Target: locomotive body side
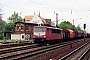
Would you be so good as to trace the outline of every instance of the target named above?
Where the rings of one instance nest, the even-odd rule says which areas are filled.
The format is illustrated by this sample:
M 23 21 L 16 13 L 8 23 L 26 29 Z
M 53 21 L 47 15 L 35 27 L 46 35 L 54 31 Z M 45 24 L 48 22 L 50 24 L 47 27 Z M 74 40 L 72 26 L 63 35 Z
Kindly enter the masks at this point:
M 58 40 L 63 39 L 63 33 L 61 29 L 55 28 L 51 28 L 49 29 L 51 30 L 47 31 L 48 35 L 47 37 L 49 38 L 46 38 L 46 40 Z M 49 36 L 50 37 L 48 37 L 48 36 Z
M 61 29 L 54 27 L 40 26 L 34 26 L 33 31 L 33 39 L 35 43 L 46 43 L 50 42 L 48 43 L 55 42 L 58 40 L 59 42 L 62 38 L 63 40 L 63 34 L 62 29 Z

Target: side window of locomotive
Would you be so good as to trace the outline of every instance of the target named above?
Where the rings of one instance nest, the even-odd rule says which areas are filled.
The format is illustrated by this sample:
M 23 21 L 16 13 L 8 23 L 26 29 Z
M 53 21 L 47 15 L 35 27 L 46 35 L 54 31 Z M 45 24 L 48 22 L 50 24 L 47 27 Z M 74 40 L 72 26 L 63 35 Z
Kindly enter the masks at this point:
M 57 32 L 55 32 L 60 34 L 61 31 L 57 29 Z
M 56 30 L 52 29 L 52 33 L 55 33 L 55 31 Z
M 55 33 L 59 34 L 60 32 L 60 30 L 56 29 L 52 29 L 52 33 Z

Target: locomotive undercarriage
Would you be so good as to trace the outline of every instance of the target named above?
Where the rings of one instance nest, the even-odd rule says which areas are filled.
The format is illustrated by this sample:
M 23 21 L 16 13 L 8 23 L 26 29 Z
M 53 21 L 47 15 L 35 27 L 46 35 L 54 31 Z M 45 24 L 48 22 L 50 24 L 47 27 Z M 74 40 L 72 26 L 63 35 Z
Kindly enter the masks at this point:
M 41 39 L 42 38 L 34 39 L 36 38 L 33 39 L 34 43 L 36 43 L 45 45 L 49 44 L 53 44 L 58 43 L 63 41 L 60 39 L 49 40 Z
M 37 39 L 35 38 L 33 39 L 34 43 L 38 43 L 41 44 L 39 43 L 45 44 L 46 43 L 45 39 L 39 38 Z

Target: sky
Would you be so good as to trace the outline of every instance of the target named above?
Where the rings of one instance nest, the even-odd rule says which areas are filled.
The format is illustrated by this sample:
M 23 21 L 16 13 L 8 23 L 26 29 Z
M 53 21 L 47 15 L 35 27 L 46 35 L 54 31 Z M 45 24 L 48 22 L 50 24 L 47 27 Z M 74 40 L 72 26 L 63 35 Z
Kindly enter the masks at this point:
M 52 21 L 56 21 L 56 12 L 58 15 L 58 21 L 59 19 L 58 23 L 61 23 L 63 21 L 68 21 L 72 23 L 73 25 L 73 21 L 74 19 L 74 24 L 75 26 L 79 25 L 83 30 L 83 24 L 86 24 L 86 29 L 84 29 L 88 32 L 90 32 L 90 27 L 89 29 L 90 23 L 90 0 L 0 0 L 0 8 L 2 8 L 3 18 L 3 20 L 8 21 L 7 18 L 11 16 L 14 12 L 14 11 L 18 12 L 21 17 L 23 18 L 27 15 L 34 15 L 34 12 L 38 15 L 40 11 L 40 15 L 44 18 L 47 19 L 51 19 Z

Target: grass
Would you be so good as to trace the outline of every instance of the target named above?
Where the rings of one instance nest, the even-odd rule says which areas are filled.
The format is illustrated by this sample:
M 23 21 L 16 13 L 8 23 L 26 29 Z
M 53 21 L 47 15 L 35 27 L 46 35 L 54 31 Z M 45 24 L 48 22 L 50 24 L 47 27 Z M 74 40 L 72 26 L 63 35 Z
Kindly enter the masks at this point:
M 5 43 L 3 42 L 10 43 L 20 43 L 18 42 L 27 43 L 32 43 L 34 41 L 30 40 L 0 40 L 0 43 Z

